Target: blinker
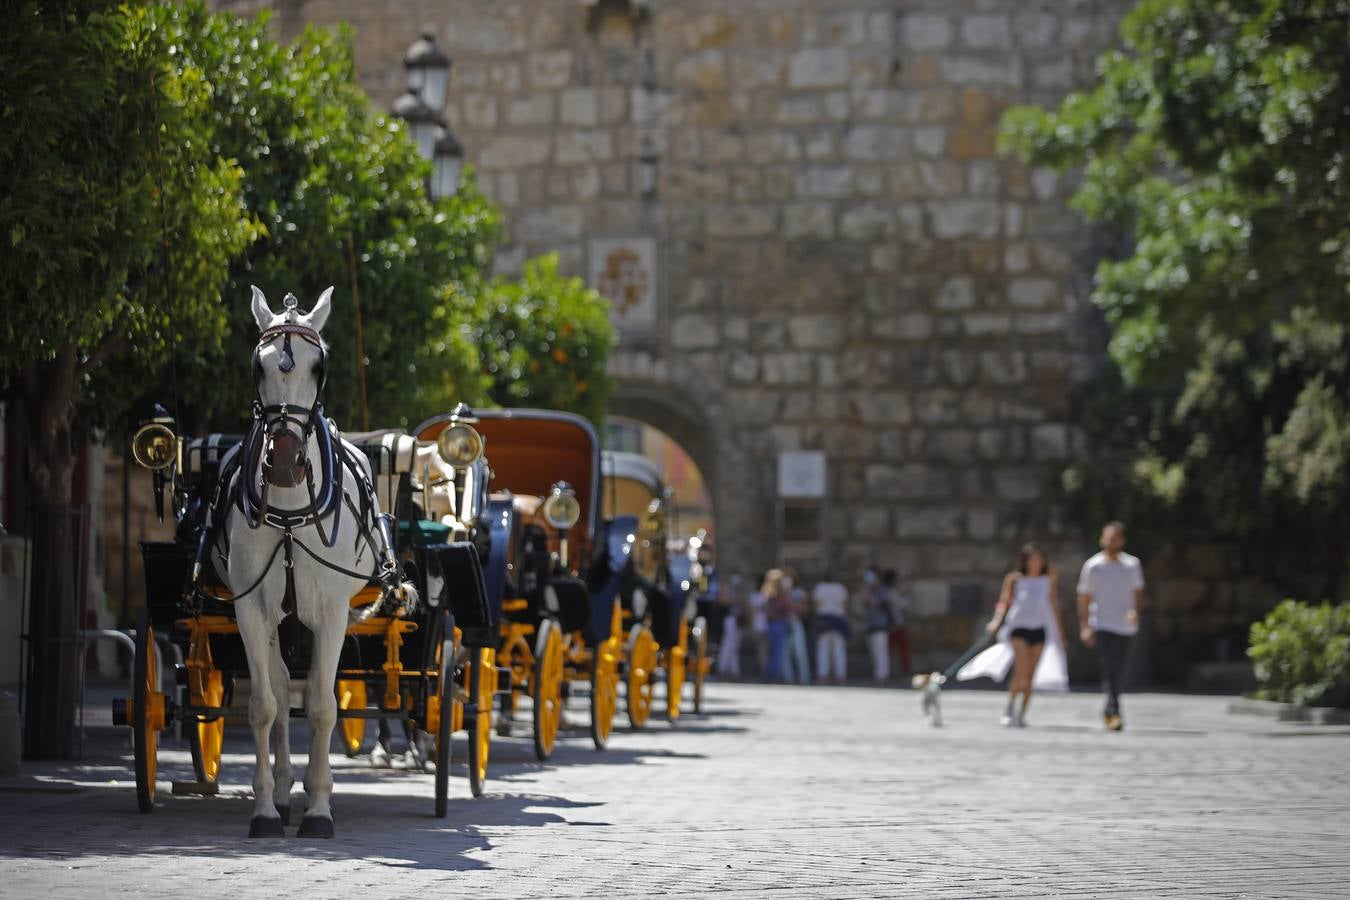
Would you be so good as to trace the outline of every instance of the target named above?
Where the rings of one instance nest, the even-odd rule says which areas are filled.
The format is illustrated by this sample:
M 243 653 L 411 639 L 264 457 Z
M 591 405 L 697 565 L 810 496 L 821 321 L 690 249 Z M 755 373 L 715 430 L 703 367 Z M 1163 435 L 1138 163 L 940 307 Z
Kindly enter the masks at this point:
M 284 338 L 283 346 L 280 359 L 278 363 L 279 370 L 283 373 L 288 373 L 293 370 L 295 365 L 291 344 L 291 335 L 288 331 Z

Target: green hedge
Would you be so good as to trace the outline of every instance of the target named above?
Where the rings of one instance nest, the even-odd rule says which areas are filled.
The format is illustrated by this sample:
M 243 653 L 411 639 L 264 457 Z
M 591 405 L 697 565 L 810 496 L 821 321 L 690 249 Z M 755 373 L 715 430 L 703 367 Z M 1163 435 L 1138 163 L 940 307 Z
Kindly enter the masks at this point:
M 1350 706 L 1350 605 L 1314 605 L 1286 599 L 1262 621 L 1252 625 L 1249 652 L 1261 688 L 1260 695 L 1266 699 L 1305 705 Z

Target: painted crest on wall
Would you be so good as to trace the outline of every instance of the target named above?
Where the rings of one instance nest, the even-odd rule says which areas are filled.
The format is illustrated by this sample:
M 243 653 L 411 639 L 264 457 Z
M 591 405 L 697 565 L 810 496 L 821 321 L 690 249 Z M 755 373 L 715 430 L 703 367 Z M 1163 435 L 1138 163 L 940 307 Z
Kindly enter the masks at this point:
M 658 277 L 656 244 L 654 238 L 643 236 L 593 238 L 588 243 L 588 278 L 590 285 L 611 301 L 611 318 L 622 340 L 655 337 L 659 324 Z

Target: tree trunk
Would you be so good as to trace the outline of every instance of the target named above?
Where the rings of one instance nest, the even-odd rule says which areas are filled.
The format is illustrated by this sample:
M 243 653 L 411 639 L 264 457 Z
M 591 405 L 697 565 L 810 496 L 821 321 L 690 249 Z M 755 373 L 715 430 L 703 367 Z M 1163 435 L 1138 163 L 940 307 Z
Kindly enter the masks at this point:
M 29 676 L 26 694 L 24 747 L 27 758 L 70 759 L 75 752 L 75 717 L 80 695 L 82 656 L 79 650 L 80 608 L 76 591 L 78 562 L 83 556 L 78 542 L 85 539 L 72 510 L 72 481 L 79 447 L 70 434 L 78 375 L 74 347 L 67 346 L 53 361 L 27 366 L 22 377 L 23 432 L 28 437 L 27 456 L 33 504 L 32 532 L 33 556 L 29 601 Z

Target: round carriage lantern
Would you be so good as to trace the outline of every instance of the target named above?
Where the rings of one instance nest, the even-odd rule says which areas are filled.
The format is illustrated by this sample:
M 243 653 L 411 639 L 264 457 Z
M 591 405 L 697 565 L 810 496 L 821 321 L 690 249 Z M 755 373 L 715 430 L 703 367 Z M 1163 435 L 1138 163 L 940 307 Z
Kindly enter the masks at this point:
M 441 128 L 434 144 L 432 161 L 433 165 L 430 190 L 432 197 L 436 199 L 450 197 L 457 193 L 464 160 L 464 150 L 462 144 L 448 128 Z
M 438 46 L 433 32 L 429 29 L 405 51 L 404 63 L 408 73 L 408 84 L 410 89 L 418 92 L 432 110 L 438 111 L 442 109 L 446 100 L 452 60 Z
M 437 137 L 444 124 L 437 112 L 425 102 L 417 90 L 411 88 L 395 100 L 392 107 L 393 114 L 407 122 L 418 148 L 419 155 L 426 160 L 432 160 Z

